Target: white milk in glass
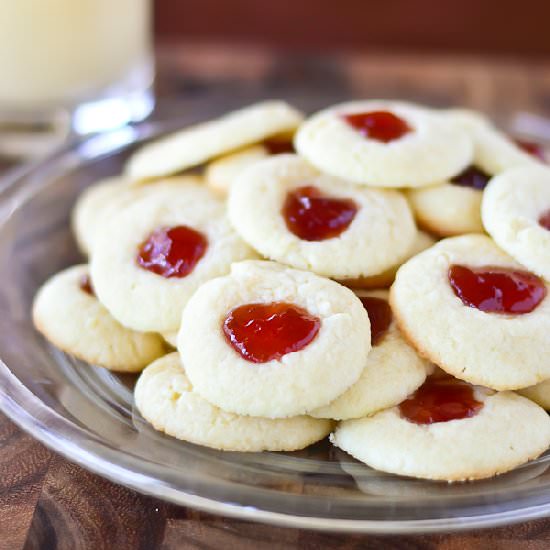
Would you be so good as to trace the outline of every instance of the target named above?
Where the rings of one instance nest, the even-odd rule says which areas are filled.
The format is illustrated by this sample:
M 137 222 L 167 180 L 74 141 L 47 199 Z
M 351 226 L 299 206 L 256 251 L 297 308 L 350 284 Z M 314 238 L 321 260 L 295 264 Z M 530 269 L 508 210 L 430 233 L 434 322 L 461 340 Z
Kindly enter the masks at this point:
M 82 104 L 108 98 L 129 96 L 134 98 L 150 88 L 152 77 L 150 34 L 150 0 L 0 0 L 0 113 L 36 110 L 53 107 L 66 107 L 73 109 Z

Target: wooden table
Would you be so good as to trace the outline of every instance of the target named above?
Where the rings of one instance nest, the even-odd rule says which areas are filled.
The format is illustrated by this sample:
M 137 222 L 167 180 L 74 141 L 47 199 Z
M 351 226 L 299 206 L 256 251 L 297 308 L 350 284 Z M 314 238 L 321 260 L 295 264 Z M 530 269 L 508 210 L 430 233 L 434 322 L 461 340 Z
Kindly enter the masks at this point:
M 455 534 L 388 537 L 330 534 L 280 528 L 213 516 L 164 503 L 109 482 L 69 462 L 31 438 L 0 413 L 0 550 L 101 549 L 152 548 L 250 549 L 385 548 L 421 549 L 504 548 L 546 549 L 550 547 L 550 518 L 497 529 Z M 539 62 L 469 58 L 425 58 L 413 55 L 393 56 L 378 54 L 337 57 L 277 53 L 265 51 L 185 44 L 159 47 L 159 94 L 189 97 L 240 93 L 254 91 L 261 95 L 282 96 L 289 87 L 303 93 L 322 88 L 327 97 L 405 97 L 438 105 L 464 104 L 498 114 L 505 109 L 523 109 L 550 116 L 550 64 Z

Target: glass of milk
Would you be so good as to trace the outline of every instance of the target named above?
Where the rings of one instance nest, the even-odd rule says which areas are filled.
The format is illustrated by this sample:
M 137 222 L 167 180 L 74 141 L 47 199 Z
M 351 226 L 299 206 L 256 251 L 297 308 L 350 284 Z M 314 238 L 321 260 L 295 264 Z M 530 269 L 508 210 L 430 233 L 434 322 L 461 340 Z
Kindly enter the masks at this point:
M 70 131 L 82 134 L 114 128 L 146 117 L 153 108 L 152 86 L 154 69 L 151 42 L 151 0 L 0 0 L 0 152 L 16 154 L 34 154 L 51 145 L 53 139 L 63 139 Z

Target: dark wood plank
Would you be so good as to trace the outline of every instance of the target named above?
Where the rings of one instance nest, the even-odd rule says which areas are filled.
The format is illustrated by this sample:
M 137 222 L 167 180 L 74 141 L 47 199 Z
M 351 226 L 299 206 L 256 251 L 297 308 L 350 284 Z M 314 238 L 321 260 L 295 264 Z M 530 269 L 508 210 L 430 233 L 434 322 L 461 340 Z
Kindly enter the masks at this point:
M 15 550 L 23 546 L 33 516 L 36 503 L 39 497 L 44 477 L 53 455 L 49 450 L 17 428 L 13 423 L 0 413 L 0 550 Z
M 45 478 L 29 531 L 25 549 L 30 550 L 54 549 L 59 550 L 81 550 L 90 549 L 99 550 L 148 549 L 158 547 L 163 537 L 167 505 L 155 499 L 140 494 L 110 482 L 57 456 L 52 463 Z

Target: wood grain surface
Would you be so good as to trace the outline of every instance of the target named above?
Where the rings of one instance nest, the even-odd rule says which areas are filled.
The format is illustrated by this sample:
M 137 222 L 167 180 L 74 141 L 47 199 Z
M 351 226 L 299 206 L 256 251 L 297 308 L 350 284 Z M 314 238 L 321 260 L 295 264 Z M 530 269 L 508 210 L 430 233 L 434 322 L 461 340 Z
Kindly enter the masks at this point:
M 57 455 L 18 429 L 10 420 L 0 414 L 0 550 L 147 549 L 299 549 L 312 550 L 324 548 L 359 549 L 511 549 L 550 549 L 550 520 L 538 520 L 502 528 L 464 533 L 420 536 L 374 536 L 331 534 L 281 528 L 219 517 L 168 504 L 117 485 L 88 472 Z M 500 115 L 510 109 L 526 110 L 550 116 L 550 65 L 542 62 L 464 58 L 371 55 L 349 55 L 336 57 L 284 56 L 272 51 L 183 45 L 159 47 L 159 95 L 207 98 L 256 92 L 260 95 L 282 96 L 289 89 L 307 94 L 309 90 L 322 86 L 325 97 L 405 97 L 438 105 L 464 104 Z

